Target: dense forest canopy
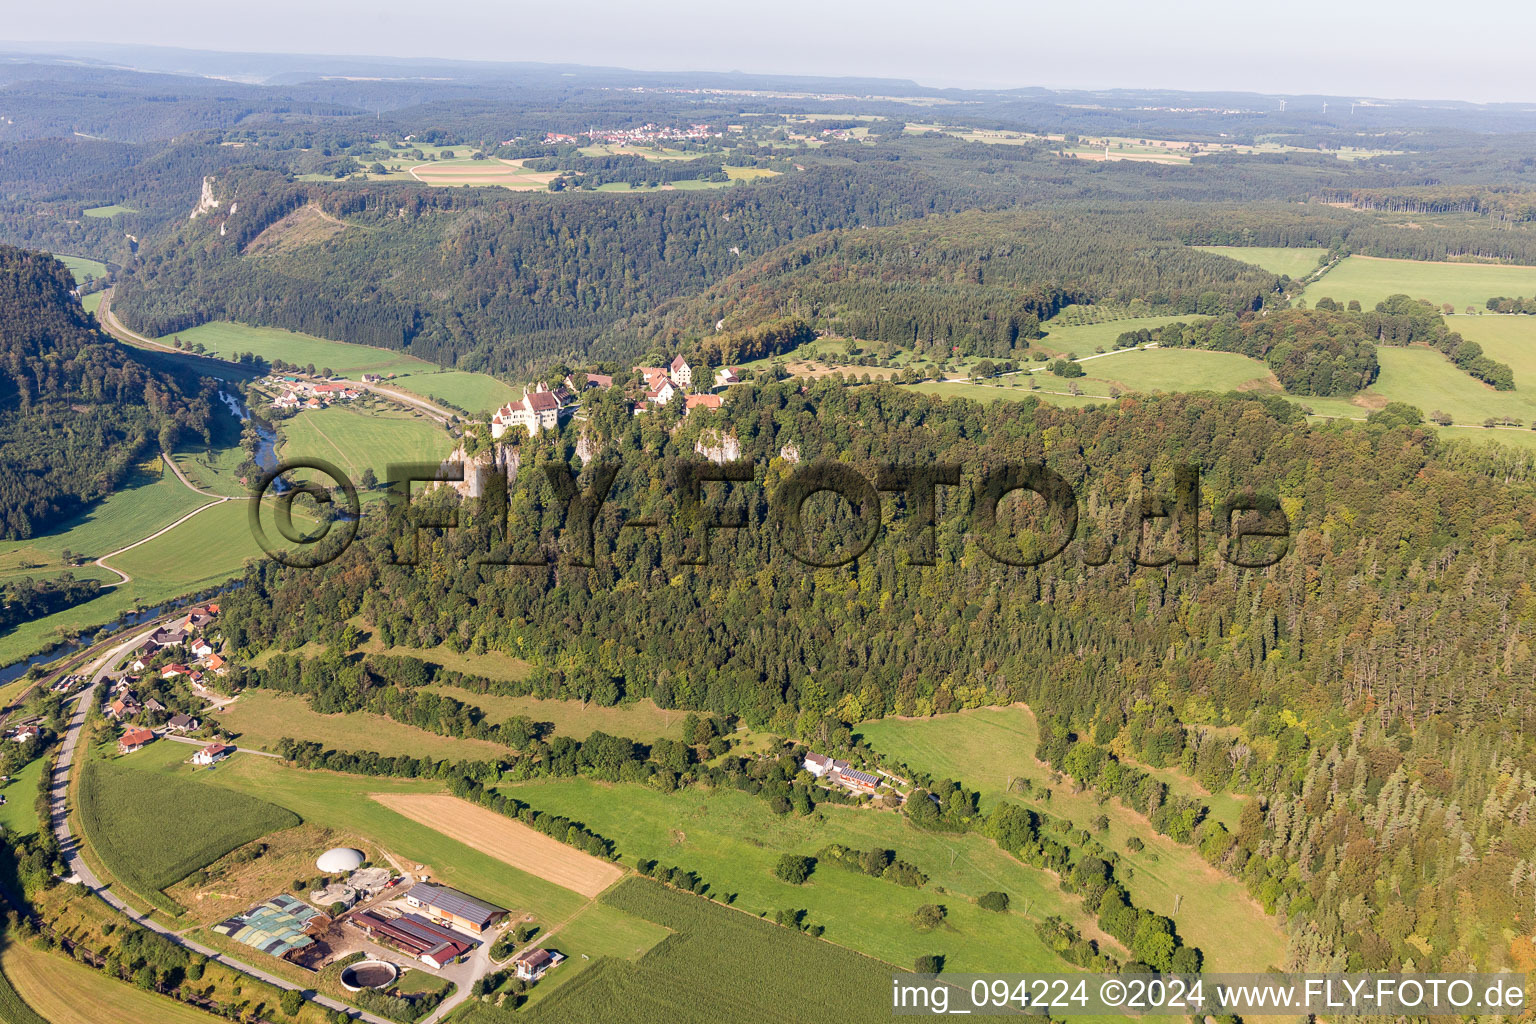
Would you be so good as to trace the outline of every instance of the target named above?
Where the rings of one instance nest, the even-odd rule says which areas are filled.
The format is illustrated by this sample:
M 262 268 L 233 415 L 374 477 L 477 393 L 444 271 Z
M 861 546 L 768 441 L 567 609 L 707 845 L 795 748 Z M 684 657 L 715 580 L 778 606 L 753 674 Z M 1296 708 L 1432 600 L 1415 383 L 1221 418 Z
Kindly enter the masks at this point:
M 10 538 L 27 537 L 57 524 L 86 504 L 109 493 L 155 444 L 168 451 L 183 437 L 207 436 L 213 385 L 150 368 L 133 351 L 103 335 L 72 295 L 69 270 L 46 255 L 0 246 L 0 449 L 0 534 Z
M 538 665 L 528 688 L 547 696 L 635 700 L 743 716 L 752 725 L 808 736 L 824 718 L 843 723 L 1023 700 L 1058 715 L 1063 731 L 1120 743 L 1153 766 L 1184 761 L 1207 785 L 1263 795 L 1267 807 L 1236 840 L 1201 833 L 1213 862 L 1245 878 L 1264 902 L 1310 921 L 1295 951 L 1299 963 L 1357 968 L 1503 961 L 1504 949 L 1477 929 L 1518 916 L 1530 881 L 1513 863 L 1533 840 L 1536 762 L 1526 740 L 1536 715 L 1536 665 L 1524 640 L 1532 613 L 1522 581 L 1531 566 L 1531 457 L 1442 446 L 1410 410 L 1391 407 L 1365 425 L 1310 428 L 1291 404 L 1272 398 L 1169 396 L 1091 409 L 939 400 L 886 385 L 850 389 L 826 380 L 739 387 L 718 420 L 674 425 L 664 416 L 593 418 L 605 451 L 623 467 L 597 521 L 597 569 L 576 569 L 560 542 L 566 507 L 542 487 L 544 463 L 570 458 L 571 438 L 525 446 L 504 541 L 489 509 L 473 509 L 415 565 L 393 565 L 385 530 L 375 527 L 333 563 L 315 571 L 256 566 L 227 604 L 229 638 L 244 651 L 297 648 L 318 634 L 339 635 L 353 617 L 383 644 L 513 653 Z M 848 568 L 814 570 L 787 556 L 769 498 L 795 468 L 779 454 L 792 446 L 806 463 L 839 458 L 870 476 L 895 453 L 920 464 L 964 466 L 962 487 L 939 487 L 933 568 L 911 565 L 910 503 L 886 496 L 882 539 Z M 1268 570 L 1238 570 L 1213 554 L 1217 522 L 1205 519 L 1200 564 L 1136 569 L 1126 554 L 1140 531 L 1136 495 L 1170 490 L 1176 463 L 1199 465 L 1205 514 L 1235 492 L 1273 496 L 1290 520 L 1289 554 Z M 1064 555 L 1035 569 L 1007 567 L 979 554 L 971 483 L 978 466 L 1041 458 L 1076 489 L 1084 521 Z M 757 483 L 732 487 L 719 513 L 742 512 L 749 527 L 713 539 L 713 565 L 679 565 L 674 531 L 617 530 L 626 517 L 672 523 L 675 468 L 710 429 L 734 433 Z M 834 502 L 807 505 L 808 530 L 855 533 L 853 509 Z M 1356 927 L 1359 914 L 1407 914 L 1406 926 L 1386 932 Z M 1471 890 L 1478 925 L 1455 913 L 1453 893 Z M 1392 873 L 1403 895 L 1364 882 Z M 494 564 L 540 557 L 551 564 L 533 569 Z M 1191 842 L 1198 814 L 1175 831 Z M 1015 529 L 1035 522 L 1016 509 Z

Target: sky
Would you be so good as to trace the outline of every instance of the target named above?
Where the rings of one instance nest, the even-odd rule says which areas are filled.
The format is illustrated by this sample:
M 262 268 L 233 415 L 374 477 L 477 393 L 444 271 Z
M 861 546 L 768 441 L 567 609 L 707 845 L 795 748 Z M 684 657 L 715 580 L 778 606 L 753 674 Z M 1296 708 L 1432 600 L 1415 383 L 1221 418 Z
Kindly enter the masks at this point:
M 1277 5 L 1208 0 L 1098 0 L 1094 2 L 872 0 L 669 0 L 665 3 L 538 0 L 366 0 L 263 0 L 258 4 L 222 5 L 200 0 L 72 0 L 65 18 L 49 3 L 14 4 L 0 30 L 6 40 L 119 42 L 220 50 L 558 62 L 657 70 L 697 70 L 903 78 L 931 86 L 1086 88 L 1136 87 L 1397 98 L 1536 102 L 1536 75 L 1530 72 L 1529 41 L 1536 36 L 1536 4 L 1526 0 L 1299 0 Z

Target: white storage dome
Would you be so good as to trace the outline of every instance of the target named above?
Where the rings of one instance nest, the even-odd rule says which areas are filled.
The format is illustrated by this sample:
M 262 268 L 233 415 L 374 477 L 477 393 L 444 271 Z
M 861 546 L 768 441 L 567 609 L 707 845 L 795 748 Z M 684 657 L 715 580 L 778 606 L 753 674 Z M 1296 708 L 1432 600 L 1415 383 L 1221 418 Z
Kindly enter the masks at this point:
M 365 860 L 365 856 L 361 851 L 350 848 L 332 848 L 320 856 L 316 862 L 319 870 L 328 874 L 334 874 L 353 871 L 361 867 Z

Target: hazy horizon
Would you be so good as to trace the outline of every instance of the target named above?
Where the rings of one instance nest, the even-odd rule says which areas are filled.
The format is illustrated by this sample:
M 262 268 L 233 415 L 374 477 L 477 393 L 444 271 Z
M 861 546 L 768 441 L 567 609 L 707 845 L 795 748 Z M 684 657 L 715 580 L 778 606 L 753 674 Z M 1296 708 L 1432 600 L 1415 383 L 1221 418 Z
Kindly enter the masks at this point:
M 421 60 L 446 59 L 606 66 L 642 72 L 742 72 L 747 74 L 902 79 L 930 88 L 1219 91 L 1479 102 L 1536 102 L 1523 42 L 1536 26 L 1536 12 L 1476 1 L 1453 23 L 1440 23 L 1444 9 L 1416 0 L 1390 4 L 1375 0 L 1344 6 L 1308 0 L 1288 8 L 1284 19 L 1200 0 L 1177 11 L 1151 10 L 1127 0 L 1105 0 L 1089 23 L 1078 11 L 1048 5 L 981 3 L 942 12 L 905 0 L 876 4 L 861 0 L 834 8 L 801 0 L 785 0 L 770 10 L 725 8 L 698 0 L 678 0 L 665 17 L 608 1 L 586 6 L 578 15 L 534 5 L 461 0 L 437 7 L 429 18 L 417 6 L 379 0 L 364 16 L 297 0 L 271 0 L 262 19 L 227 19 L 190 0 L 163 0 L 131 10 L 99 0 L 81 0 L 66 24 L 41 7 L 16 11 L 4 31 L 10 42 L 59 47 L 102 45 L 159 46 L 217 52 Z M 80 38 L 86 25 L 98 29 L 95 41 Z

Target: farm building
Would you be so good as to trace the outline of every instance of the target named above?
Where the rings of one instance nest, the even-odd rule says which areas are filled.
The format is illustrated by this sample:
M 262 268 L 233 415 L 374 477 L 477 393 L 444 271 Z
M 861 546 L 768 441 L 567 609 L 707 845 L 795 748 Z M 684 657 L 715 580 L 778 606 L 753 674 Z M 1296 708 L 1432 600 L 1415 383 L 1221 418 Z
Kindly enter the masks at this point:
M 455 928 L 478 935 L 507 916 L 508 910 L 484 902 L 453 889 L 428 883 L 420 883 L 407 892 L 406 899 L 410 905 L 424 910 L 430 916 L 441 920 Z
M 874 775 L 848 768 L 839 771 L 835 777 L 836 781 L 848 788 L 865 792 L 874 792 L 879 784 L 879 778 Z
M 539 948 L 524 951 L 516 956 L 513 961 L 517 978 L 527 981 L 537 981 L 549 970 L 565 959 L 564 955 L 556 951 Z
M 134 752 L 155 739 L 155 735 L 150 729 L 136 728 L 125 732 L 119 741 L 119 752 L 125 754 Z
M 440 968 L 456 960 L 474 948 L 475 944 L 417 915 L 406 914 L 393 918 L 386 918 L 368 911 L 360 911 L 348 919 L 370 937 L 417 958 L 428 966 Z
M 319 870 L 327 874 L 340 874 L 354 871 L 361 867 L 366 859 L 362 851 L 351 848 L 337 847 L 326 851 L 318 858 L 316 863 Z
M 239 915 L 213 926 L 213 930 L 275 957 L 284 958 L 314 943 L 314 935 L 319 934 L 328 926 L 329 920 L 317 910 L 286 894 L 279 894 Z

